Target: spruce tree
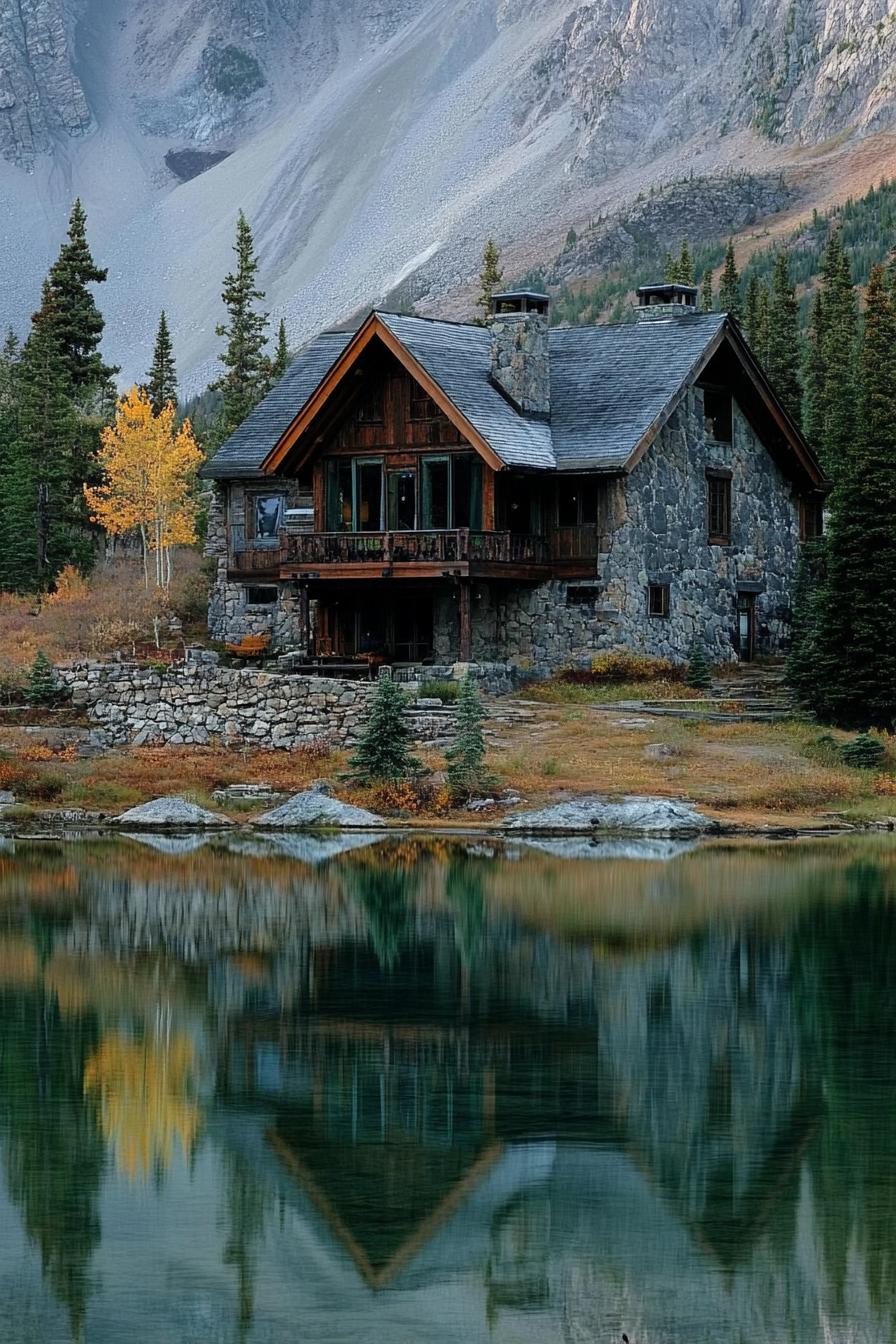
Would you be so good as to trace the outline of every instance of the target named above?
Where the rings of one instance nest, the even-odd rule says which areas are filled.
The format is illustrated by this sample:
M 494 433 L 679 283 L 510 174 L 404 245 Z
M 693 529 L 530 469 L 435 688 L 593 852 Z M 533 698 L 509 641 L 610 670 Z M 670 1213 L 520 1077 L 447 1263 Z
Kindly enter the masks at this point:
M 112 380 L 118 369 L 103 362 L 99 348 L 105 325 L 89 285 L 103 283 L 107 277 L 107 270 L 96 265 L 87 242 L 85 212 L 78 198 L 71 212 L 67 238 L 48 274 L 48 288 L 44 295 L 51 300 L 45 316 L 51 323 L 66 375 L 78 399 L 89 403 L 98 400 L 105 402 L 112 398 Z
M 663 263 L 663 270 L 664 282 L 667 284 L 675 284 L 679 282 L 680 275 L 678 258 L 672 255 L 671 251 L 665 251 Z
M 154 349 L 152 364 L 146 376 L 145 386 L 155 415 L 159 415 L 168 403 L 177 406 L 178 383 L 172 343 L 165 312 L 161 311 Z
M 896 726 L 896 641 L 891 612 L 892 579 L 896 569 L 896 373 L 896 313 L 881 267 L 874 267 L 869 283 L 860 362 L 860 419 L 852 439 L 839 458 L 831 499 L 822 577 L 806 606 L 789 672 L 800 695 L 823 720 L 854 728 L 878 727 L 892 732 Z
M 763 366 L 767 363 L 768 355 L 770 315 L 770 294 L 766 285 L 762 284 L 759 289 L 757 302 L 755 339 L 751 343 L 754 352 Z
M 832 233 L 825 255 L 823 267 L 823 297 L 824 317 L 822 349 L 824 379 L 821 400 L 823 427 L 819 447 L 822 464 L 834 480 L 845 462 L 856 433 L 856 392 L 855 359 L 857 332 L 857 310 L 850 269 L 839 231 Z
M 384 668 L 379 674 L 368 717 L 356 749 L 349 761 L 354 777 L 365 783 L 405 779 L 416 773 L 423 767 L 410 751 L 410 733 L 405 714 L 408 702 L 406 693 L 395 683 L 388 671 Z
M 493 294 L 499 290 L 503 280 L 503 274 L 500 264 L 500 253 L 492 237 L 487 240 L 482 257 L 482 266 L 479 279 L 479 294 L 475 304 L 479 314 L 474 321 L 479 325 L 486 325 L 491 315 Z
M 719 299 L 719 305 L 720 311 L 728 313 L 736 319 L 740 319 L 740 279 L 736 264 L 733 240 L 729 239 L 720 282 Z
M 59 700 L 61 693 L 60 685 L 54 666 L 42 651 L 38 651 L 27 677 L 25 689 L 25 699 L 30 706 L 51 706 Z
M 790 270 L 789 254 L 781 249 L 776 259 L 768 311 L 768 328 L 766 344 L 766 371 L 774 389 L 784 406 L 796 422 L 800 423 L 802 407 L 801 364 L 801 338 L 799 322 L 799 308 Z
M 701 640 L 695 639 L 691 645 L 685 680 L 687 685 L 693 689 L 706 690 L 712 686 L 712 669 Z
M 755 350 L 758 344 L 759 324 L 760 293 L 762 286 L 758 277 L 754 272 L 750 276 L 747 286 L 743 314 L 743 327 L 749 343 Z
M 701 308 L 704 313 L 708 313 L 712 312 L 714 308 L 713 275 L 711 267 L 707 266 L 703 273 L 701 289 Z
M 222 436 L 226 437 L 238 427 L 269 390 L 271 377 L 271 363 L 266 353 L 268 314 L 255 309 L 265 296 L 256 283 L 258 265 L 250 226 L 244 214 L 239 211 L 234 249 L 237 259 L 236 269 L 225 277 L 222 298 L 228 313 L 228 322 L 217 327 L 217 334 L 227 338 L 226 347 L 220 358 L 227 372 L 212 386 L 221 390 L 223 397 Z
M 693 286 L 695 282 L 694 264 L 693 259 L 687 240 L 683 239 L 680 245 L 680 251 L 678 263 L 678 284 Z
M 447 768 L 446 783 L 454 801 L 464 801 L 488 789 L 491 784 L 491 778 L 485 766 L 485 743 L 482 728 L 484 713 L 478 689 L 470 677 L 464 677 L 460 684 L 456 714 L 456 739 L 454 744 L 446 753 Z
M 276 354 L 272 367 L 272 380 L 279 380 L 286 372 L 290 363 L 290 354 L 288 344 L 285 322 L 282 318 L 279 324 Z
M 820 287 L 816 292 L 812 305 L 804 359 L 803 385 L 804 389 L 803 414 L 803 429 L 809 444 L 820 458 L 824 431 L 825 345 L 825 322 L 823 293 Z

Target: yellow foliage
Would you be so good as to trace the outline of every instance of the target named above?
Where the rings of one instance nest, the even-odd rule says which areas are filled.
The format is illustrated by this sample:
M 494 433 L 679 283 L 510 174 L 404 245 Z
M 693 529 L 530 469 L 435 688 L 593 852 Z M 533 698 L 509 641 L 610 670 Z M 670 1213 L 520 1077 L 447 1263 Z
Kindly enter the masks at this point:
M 885 774 L 881 774 L 876 777 L 874 784 L 874 790 L 877 795 L 882 796 L 896 796 L 896 776 Z
M 135 386 L 118 401 L 115 423 L 103 430 L 99 460 L 105 479 L 99 487 L 83 487 L 93 520 L 115 536 L 139 532 L 145 550 L 156 552 L 156 582 L 166 587 L 171 575 L 164 562 L 172 546 L 192 544 L 196 539 L 195 525 L 197 505 L 191 486 L 203 459 L 188 420 L 175 429 L 175 407 L 170 403 L 156 416 L 146 393 Z
M 44 605 L 51 606 L 69 605 L 85 601 L 89 592 L 89 586 L 87 581 L 74 565 L 68 565 L 63 568 L 56 580 L 54 591 L 47 595 L 44 599 Z
M 173 1155 L 174 1139 L 178 1137 L 185 1158 L 191 1154 L 199 1126 L 199 1110 L 194 1100 L 196 1062 L 193 1044 L 183 1033 L 138 1042 L 119 1032 L 108 1032 L 85 1066 L 84 1093 L 98 1098 L 104 1135 L 115 1150 L 118 1168 L 134 1180 L 140 1175 L 147 1177 L 154 1168 L 168 1169 Z

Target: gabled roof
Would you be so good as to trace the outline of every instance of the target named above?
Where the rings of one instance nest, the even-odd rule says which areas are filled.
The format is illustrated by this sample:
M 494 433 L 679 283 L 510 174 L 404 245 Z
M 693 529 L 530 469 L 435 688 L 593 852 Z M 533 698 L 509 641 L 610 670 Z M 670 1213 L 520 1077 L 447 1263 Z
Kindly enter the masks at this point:
M 726 314 L 689 315 L 676 318 L 614 325 L 551 329 L 550 336 L 551 384 L 551 430 L 558 469 L 624 470 L 650 432 L 660 429 L 691 376 L 704 362 L 726 325 Z
M 538 470 L 630 472 L 679 403 L 686 390 L 722 349 L 735 360 L 746 396 L 758 404 L 775 439 L 775 451 L 780 460 L 815 485 L 823 484 L 823 473 L 769 385 L 735 322 L 726 314 L 690 314 L 628 324 L 550 329 L 551 413 L 549 422 L 521 414 L 490 380 L 490 331 L 479 326 L 373 311 L 356 333 L 324 333 L 306 348 L 282 380 L 202 471 L 207 478 L 262 478 L 277 468 L 302 438 L 334 388 L 370 342 L 378 338 L 432 394 L 460 430 L 492 465 Z
M 352 332 L 325 332 L 313 340 L 301 353 L 274 388 L 221 447 L 216 455 L 202 468 L 201 475 L 209 479 L 264 478 L 261 468 L 263 461 L 294 417 L 298 408 L 305 403 L 352 337 Z

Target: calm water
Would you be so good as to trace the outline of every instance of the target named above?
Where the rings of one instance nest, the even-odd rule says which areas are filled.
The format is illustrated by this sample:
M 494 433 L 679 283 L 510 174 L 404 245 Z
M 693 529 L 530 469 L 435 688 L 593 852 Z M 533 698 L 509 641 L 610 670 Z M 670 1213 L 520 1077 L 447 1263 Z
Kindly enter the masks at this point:
M 896 843 L 859 839 L 772 847 L 646 848 L 642 853 L 431 842 L 278 845 L 131 841 L 10 846 L 0 851 L 0 1341 L 155 1344 L 314 1341 L 589 1344 L 630 1335 L 634 1344 L 892 1341 L 896 1321 Z

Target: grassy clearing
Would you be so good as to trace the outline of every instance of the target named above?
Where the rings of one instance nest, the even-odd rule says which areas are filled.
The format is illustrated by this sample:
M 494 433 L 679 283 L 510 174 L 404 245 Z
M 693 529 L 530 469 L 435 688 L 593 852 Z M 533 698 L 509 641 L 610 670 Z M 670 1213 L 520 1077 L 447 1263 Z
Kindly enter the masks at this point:
M 545 704 L 561 705 L 570 704 L 575 705 L 604 704 L 630 700 L 652 701 L 702 698 L 702 693 L 693 689 L 682 683 L 660 680 L 601 683 L 588 685 L 572 684 L 557 680 L 540 682 L 528 687 L 525 693 L 526 699 Z

